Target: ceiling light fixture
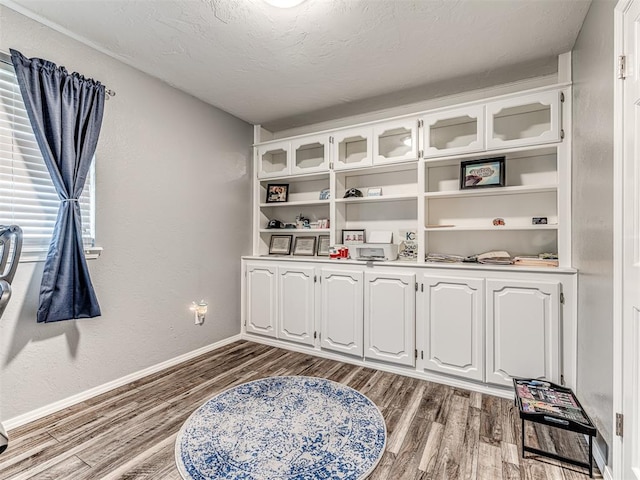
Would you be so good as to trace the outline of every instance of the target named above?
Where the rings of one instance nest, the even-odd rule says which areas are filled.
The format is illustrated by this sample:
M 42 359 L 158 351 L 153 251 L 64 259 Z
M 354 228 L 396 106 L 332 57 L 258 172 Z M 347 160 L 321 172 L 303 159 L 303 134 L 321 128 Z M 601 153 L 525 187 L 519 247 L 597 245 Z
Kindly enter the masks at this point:
M 296 6 L 300 4 L 306 0 L 263 0 L 267 3 L 275 7 L 280 8 L 291 8 Z

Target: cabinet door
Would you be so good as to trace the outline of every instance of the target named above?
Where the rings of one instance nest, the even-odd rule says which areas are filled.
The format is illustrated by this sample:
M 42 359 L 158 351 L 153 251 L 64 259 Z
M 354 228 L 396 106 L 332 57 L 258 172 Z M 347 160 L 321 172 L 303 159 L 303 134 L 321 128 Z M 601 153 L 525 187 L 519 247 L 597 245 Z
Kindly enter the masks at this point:
M 417 145 L 418 141 L 417 134 L 417 118 L 411 118 L 409 119 L 382 123 L 374 127 L 374 151 L 373 164 L 376 165 L 417 159 Z
M 372 151 L 372 141 L 373 129 L 370 127 L 363 127 L 344 130 L 334 133 L 333 138 L 333 150 L 332 157 L 334 170 L 339 170 L 364 167 L 372 165 L 373 152 Z
M 559 337 L 560 333 L 560 282 L 523 282 L 489 279 L 487 283 L 487 363 L 486 382 L 504 385 L 512 385 L 511 377 L 519 377 L 543 379 L 559 383 L 560 369 Z
M 486 144 L 488 149 L 504 148 L 561 141 L 561 129 L 560 92 L 554 91 L 517 97 L 488 103 L 486 107 L 487 121 L 487 139 Z
M 255 333 L 272 337 L 277 337 L 276 325 L 277 313 L 277 267 L 260 264 L 247 264 L 246 269 L 246 299 L 247 305 L 246 332 Z
M 363 272 L 354 270 L 338 270 L 323 268 L 321 283 L 321 347 L 326 349 L 358 356 L 363 356 Z
M 291 141 L 291 174 L 299 174 L 321 172 L 325 172 L 329 170 L 329 157 L 330 153 L 329 146 L 329 135 L 315 135 L 317 136 L 306 137 L 299 139 L 295 139 Z
M 266 178 L 284 176 L 290 174 L 290 143 L 287 141 L 283 142 L 279 142 L 266 145 L 257 146 L 257 160 L 258 178 Z
M 315 268 L 306 266 L 287 266 L 279 266 L 278 284 L 279 294 L 279 311 L 278 338 L 308 345 L 315 345 L 313 336 L 315 312 Z
M 484 106 L 480 105 L 439 112 L 423 116 L 423 141 L 425 158 L 466 153 L 478 152 L 485 148 L 485 139 Z
M 415 366 L 415 274 L 399 274 L 379 272 L 366 272 L 365 277 L 364 302 L 364 357 L 386 361 L 403 365 Z
M 444 373 L 482 381 L 484 376 L 483 363 L 483 296 L 483 279 L 434 276 L 425 275 L 422 277 L 424 289 L 418 322 L 423 323 L 423 368 Z

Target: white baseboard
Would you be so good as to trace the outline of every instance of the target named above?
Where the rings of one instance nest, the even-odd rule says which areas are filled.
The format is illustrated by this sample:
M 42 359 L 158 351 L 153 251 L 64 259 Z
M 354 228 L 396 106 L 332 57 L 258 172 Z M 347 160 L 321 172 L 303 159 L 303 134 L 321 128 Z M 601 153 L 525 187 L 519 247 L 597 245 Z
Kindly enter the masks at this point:
M 330 352 L 312 347 L 308 347 L 270 338 L 243 332 L 241 335 L 242 339 L 250 341 L 310 355 L 374 369 L 396 374 L 433 382 L 450 386 L 505 398 L 513 399 L 514 394 L 512 388 L 502 388 L 485 384 L 477 383 L 473 381 L 451 377 L 414 369 L 395 366 L 385 363 L 368 361 L 346 355 Z
M 154 365 L 82 392 L 7 420 L 2 423 L 6 430 L 10 430 L 36 420 L 106 392 L 160 371 L 222 347 L 228 344 L 241 340 L 241 335 L 239 334 L 233 336 Z
M 602 474 L 605 480 L 613 480 L 613 476 L 611 470 L 607 464 L 607 460 L 604 455 L 598 444 L 594 438 L 593 447 L 593 455 L 595 463 Z M 585 439 L 589 440 L 585 435 Z

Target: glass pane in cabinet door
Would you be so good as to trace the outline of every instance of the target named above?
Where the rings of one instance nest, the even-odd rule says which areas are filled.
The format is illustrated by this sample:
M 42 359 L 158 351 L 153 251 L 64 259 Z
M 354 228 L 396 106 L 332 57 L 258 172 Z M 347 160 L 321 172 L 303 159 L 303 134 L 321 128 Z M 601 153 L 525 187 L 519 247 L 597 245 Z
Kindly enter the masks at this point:
M 551 106 L 538 103 L 530 104 L 505 108 L 494 114 L 493 138 L 505 141 L 540 137 L 551 129 Z
M 365 137 L 358 135 L 354 136 L 348 137 L 339 142 L 338 161 L 342 164 L 347 165 L 354 164 L 358 164 L 366 160 L 369 155 L 367 141 Z
M 386 130 L 378 136 L 378 154 L 381 156 L 389 159 L 401 157 L 408 155 L 415 150 L 413 142 L 411 129 L 401 127 L 392 129 Z
M 261 169 L 264 174 L 268 174 L 287 173 L 287 152 L 283 149 L 276 149 L 263 152 L 261 158 Z
M 322 166 L 325 161 L 325 148 L 323 144 L 318 142 L 316 143 L 301 145 L 297 147 L 294 153 L 295 157 L 295 166 L 300 170 L 305 170 L 316 169 Z
M 461 116 L 454 118 L 440 120 L 429 126 L 429 132 L 430 146 L 438 150 L 446 150 L 456 148 L 467 147 L 477 140 L 478 134 L 478 119 L 467 116 Z

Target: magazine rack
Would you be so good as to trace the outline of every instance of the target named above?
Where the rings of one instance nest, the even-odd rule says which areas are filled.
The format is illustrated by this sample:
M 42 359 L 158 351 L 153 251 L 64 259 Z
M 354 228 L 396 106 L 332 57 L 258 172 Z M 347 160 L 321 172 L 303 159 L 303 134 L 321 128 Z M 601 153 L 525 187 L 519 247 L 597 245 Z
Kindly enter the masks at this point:
M 596 434 L 596 429 L 593 423 L 584 410 L 578 400 L 570 389 L 549 382 L 532 379 L 522 379 L 514 378 L 515 400 L 519 410 L 519 414 L 522 421 L 522 454 L 524 459 L 525 452 L 529 452 L 589 469 L 589 475 L 593 479 L 593 438 Z M 588 436 L 589 459 L 587 463 L 525 445 L 525 420 L 583 434 Z

